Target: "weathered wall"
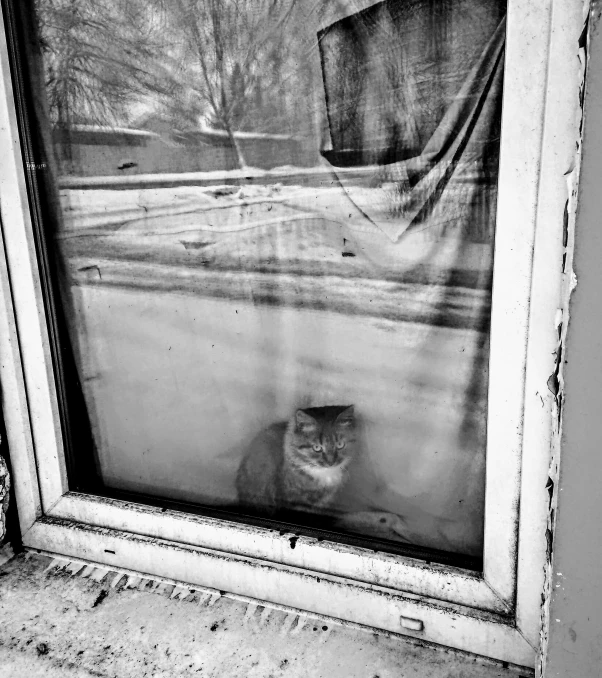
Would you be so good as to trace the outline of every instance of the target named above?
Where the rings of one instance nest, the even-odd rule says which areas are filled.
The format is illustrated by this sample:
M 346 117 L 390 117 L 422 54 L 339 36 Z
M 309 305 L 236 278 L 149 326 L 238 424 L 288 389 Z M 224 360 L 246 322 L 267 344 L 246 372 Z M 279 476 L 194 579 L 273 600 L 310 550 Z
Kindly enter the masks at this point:
M 6 535 L 8 506 L 9 504 L 10 480 L 10 476 L 7 465 L 3 457 L 0 454 L 0 545 L 1 547 Z
M 66 175 L 85 176 L 116 176 L 139 174 L 223 171 L 238 168 L 237 162 L 227 138 L 213 138 L 209 144 L 201 138 L 194 138 L 194 132 L 180 144 L 157 136 L 147 138 L 135 137 L 128 139 L 118 133 L 100 133 L 77 134 L 72 138 L 70 148 L 55 134 L 55 150 L 57 157 L 61 159 L 62 173 Z M 252 167 L 267 169 L 285 165 L 300 165 L 315 164 L 318 158 L 311 155 L 299 140 L 291 137 L 273 137 L 258 134 L 256 138 L 239 138 L 238 143 L 247 164 Z M 70 155 L 70 161 L 65 159 Z
M 14 491 L 14 485 L 5 428 L 1 409 L 0 412 L 0 563 L 2 563 L 5 555 L 2 548 L 8 542 L 18 551 L 21 547 L 21 543 Z
M 187 147 L 166 143 L 161 139 L 154 139 L 138 146 L 107 144 L 86 144 L 74 143 L 70 150 L 72 158 L 71 162 L 63 161 L 62 166 L 62 174 L 80 176 L 118 176 L 136 174 L 169 173 L 209 171 L 220 171 L 234 168 L 233 162 L 228 158 L 227 148 L 207 146 L 201 147 Z M 57 150 L 57 154 L 67 155 L 64 147 Z M 123 166 L 132 163 L 131 167 Z
M 602 390 L 599 383 L 602 371 L 602 196 L 600 189 L 602 178 L 602 29 L 599 7 L 593 11 L 592 20 L 582 165 L 575 241 L 574 264 L 578 285 L 572 297 L 564 376 L 565 398 L 559 492 L 553 555 L 553 575 L 545 678 L 594 678 L 602 675 L 602 595 L 599 582 L 602 569 L 602 518 L 600 485 L 602 477 Z

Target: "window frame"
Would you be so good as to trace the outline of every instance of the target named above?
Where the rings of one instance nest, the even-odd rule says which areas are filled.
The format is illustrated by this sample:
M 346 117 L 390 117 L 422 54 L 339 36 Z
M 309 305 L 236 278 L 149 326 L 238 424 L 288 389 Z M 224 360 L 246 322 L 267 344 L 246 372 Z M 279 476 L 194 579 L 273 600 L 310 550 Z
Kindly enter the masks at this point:
M 561 269 L 563 217 L 569 194 L 565 174 L 575 159 L 575 142 L 579 140 L 579 86 L 578 39 L 583 27 L 582 5 L 554 0 L 509 0 L 492 307 L 486 474 L 484 566 L 480 573 L 343 544 L 290 533 L 69 491 L 47 321 L 45 315 L 15 103 L 6 32 L 0 32 L 0 373 L 5 419 L 23 542 L 27 547 L 243 595 L 445 645 L 514 664 L 533 667 L 539 642 L 540 595 L 543 587 L 548 507 L 547 484 L 555 397 L 546 386 L 555 364 L 557 310 L 566 275 Z M 422 631 L 409 628 L 407 619 L 422 622 Z

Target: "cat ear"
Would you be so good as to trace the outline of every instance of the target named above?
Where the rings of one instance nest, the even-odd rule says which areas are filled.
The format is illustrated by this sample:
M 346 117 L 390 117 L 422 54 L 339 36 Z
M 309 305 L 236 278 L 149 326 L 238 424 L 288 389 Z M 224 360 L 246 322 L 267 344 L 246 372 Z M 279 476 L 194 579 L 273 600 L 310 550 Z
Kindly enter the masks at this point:
M 355 419 L 354 412 L 354 406 L 352 405 L 345 409 L 338 415 L 336 420 L 338 424 L 347 425 L 353 423 Z
M 302 428 L 315 427 L 317 423 L 314 417 L 313 417 L 304 411 L 300 409 L 297 411 L 295 416 L 297 425 Z

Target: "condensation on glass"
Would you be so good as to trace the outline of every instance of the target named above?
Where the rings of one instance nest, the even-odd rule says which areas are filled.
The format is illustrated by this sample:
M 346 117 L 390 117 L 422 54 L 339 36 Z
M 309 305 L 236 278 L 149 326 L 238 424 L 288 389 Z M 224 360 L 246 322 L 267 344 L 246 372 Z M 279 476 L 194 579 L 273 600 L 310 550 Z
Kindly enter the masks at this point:
M 474 556 L 482 555 L 490 311 L 499 151 L 506 6 L 502 0 L 206 0 L 36 0 L 37 50 L 43 62 L 48 159 L 61 208 L 57 226 L 46 233 L 91 429 L 93 465 L 103 487 L 294 524 Z

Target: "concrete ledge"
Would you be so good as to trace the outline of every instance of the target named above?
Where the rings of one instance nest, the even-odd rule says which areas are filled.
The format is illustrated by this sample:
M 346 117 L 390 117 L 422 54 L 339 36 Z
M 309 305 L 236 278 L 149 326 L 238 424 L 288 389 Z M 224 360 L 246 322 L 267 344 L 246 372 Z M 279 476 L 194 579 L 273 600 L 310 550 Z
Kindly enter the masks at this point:
M 0 568 L 0 674 L 1 678 L 68 677 L 102 676 L 106 678 L 196 676 L 235 678 L 303 678 L 324 676 L 330 678 L 390 678 L 427 676 L 431 678 L 517 678 L 520 674 L 472 656 L 407 642 L 399 637 L 391 637 L 274 610 L 228 598 L 194 595 L 187 589 L 161 584 L 157 586 L 147 579 L 124 575 L 119 581 L 112 575 L 81 565 L 47 568 L 52 561 L 45 556 L 20 554 Z

